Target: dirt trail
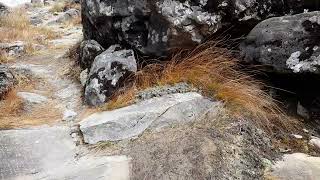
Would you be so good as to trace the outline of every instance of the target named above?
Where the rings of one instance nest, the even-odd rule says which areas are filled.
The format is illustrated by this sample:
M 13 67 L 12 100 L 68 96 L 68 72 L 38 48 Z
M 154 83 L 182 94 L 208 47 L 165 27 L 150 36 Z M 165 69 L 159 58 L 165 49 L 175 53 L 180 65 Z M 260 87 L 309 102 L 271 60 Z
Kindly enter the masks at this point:
M 73 62 L 64 56 L 70 47 L 82 39 L 82 31 L 80 27 L 66 27 L 60 23 L 47 27 L 60 34 L 59 38 L 49 42 L 49 47 L 43 50 L 36 55 L 20 58 L 8 64 L 8 66 L 18 73 L 23 73 L 32 77 L 32 88 L 24 89 L 17 88 L 18 94 L 20 93 L 27 105 L 31 102 L 30 107 L 27 107 L 29 113 L 41 113 L 41 118 L 35 116 L 30 124 L 42 124 L 39 126 L 27 126 L 12 130 L 6 130 L 0 131 L 0 179 L 85 179 L 128 179 L 129 175 L 129 160 L 126 156 L 102 157 L 97 157 L 87 151 L 85 147 L 78 147 L 73 136 L 72 138 L 72 130 L 73 122 L 82 111 L 86 110 L 81 98 L 82 92 L 82 88 L 80 83 L 66 76 L 66 72 L 72 67 Z M 36 8 L 35 11 L 47 11 L 49 7 L 43 7 L 43 9 Z M 41 105 L 34 105 L 35 102 Z M 20 121 L 24 121 L 22 117 Z

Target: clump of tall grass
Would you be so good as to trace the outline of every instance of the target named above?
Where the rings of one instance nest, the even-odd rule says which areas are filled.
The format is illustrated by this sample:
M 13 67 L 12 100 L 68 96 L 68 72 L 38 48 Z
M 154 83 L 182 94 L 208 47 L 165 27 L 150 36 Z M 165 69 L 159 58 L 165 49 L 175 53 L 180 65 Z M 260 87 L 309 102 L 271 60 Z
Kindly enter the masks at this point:
M 201 91 L 204 95 L 217 100 L 223 101 L 232 114 L 239 117 L 248 117 L 261 121 L 255 121 L 261 126 L 268 127 L 273 120 L 279 120 L 283 117 L 283 113 L 273 98 L 264 91 L 264 85 L 249 75 L 240 70 L 240 66 L 239 62 L 231 51 L 226 48 L 221 48 L 221 42 L 215 42 L 211 41 L 204 44 L 200 45 L 193 50 L 181 52 L 172 57 L 169 61 L 147 65 L 137 72 L 134 78 L 134 85 L 126 91 L 122 91 L 115 95 L 107 104 L 103 109 L 114 109 L 132 103 L 136 92 L 154 86 L 171 85 L 182 82 L 188 83 Z

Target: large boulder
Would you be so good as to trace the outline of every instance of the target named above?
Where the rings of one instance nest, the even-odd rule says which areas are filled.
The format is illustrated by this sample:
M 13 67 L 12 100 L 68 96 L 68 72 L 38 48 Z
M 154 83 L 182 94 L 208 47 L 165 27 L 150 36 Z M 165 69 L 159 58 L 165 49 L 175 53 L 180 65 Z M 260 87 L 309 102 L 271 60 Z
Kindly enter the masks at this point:
M 93 144 L 102 141 L 115 141 L 133 138 L 143 133 L 147 129 L 155 130 L 174 125 L 200 120 L 210 109 L 217 112 L 222 104 L 218 102 L 211 101 L 197 93 L 193 92 L 187 93 L 178 93 L 149 99 L 127 107 L 116 110 L 98 113 L 94 114 L 83 120 L 80 124 L 80 129 L 86 143 Z
M 245 24 L 241 27 L 247 28 L 250 25 L 273 16 L 281 16 L 288 13 L 300 13 L 307 9 L 314 10 L 319 9 L 319 2 L 316 0 L 303 1 L 299 0 L 275 1 L 265 0 L 185 0 L 133 0 L 111 1 L 89 0 L 82 0 L 82 16 L 83 28 L 85 39 L 92 39 L 98 41 L 102 46 L 106 48 L 113 44 L 120 44 L 134 49 L 143 54 L 147 55 L 166 56 L 171 49 L 184 47 L 196 44 L 213 34 L 224 27 L 230 27 L 239 24 Z
M 244 59 L 249 62 L 255 62 L 272 67 L 273 70 L 280 73 L 314 73 L 319 74 L 320 72 L 320 16 L 320 12 L 309 12 L 311 13 L 306 13 L 290 16 L 271 18 L 260 23 L 252 30 L 240 47 Z
M 6 66 L 0 65 L 0 99 L 2 99 L 5 94 L 12 88 L 15 82 L 15 79 L 13 74 L 12 73 Z
M 90 68 L 96 56 L 100 54 L 105 50 L 99 43 L 94 40 L 86 40 L 88 41 L 83 41 L 80 46 L 81 51 L 80 52 L 80 63 L 81 67 L 85 69 L 86 68 Z
M 137 71 L 137 67 L 136 60 L 134 56 L 134 52 L 131 50 L 119 50 L 120 46 L 114 45 L 96 57 L 93 63 L 89 73 L 87 82 L 85 90 L 85 100 L 88 104 L 93 106 L 100 105 L 107 101 L 114 93 L 117 89 L 123 86 L 125 81 L 127 77 L 133 74 Z

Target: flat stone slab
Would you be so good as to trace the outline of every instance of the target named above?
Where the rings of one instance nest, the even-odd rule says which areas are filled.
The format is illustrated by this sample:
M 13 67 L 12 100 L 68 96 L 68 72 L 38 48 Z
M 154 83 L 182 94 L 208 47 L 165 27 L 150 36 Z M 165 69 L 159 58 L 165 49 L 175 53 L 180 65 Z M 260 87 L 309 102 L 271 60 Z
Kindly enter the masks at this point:
M 46 127 L 38 129 L 14 130 L 0 131 L 0 178 L 5 179 L 13 178 L 22 175 L 31 175 L 59 166 L 65 161 L 72 160 L 75 154 L 75 145 L 69 133 L 69 129 L 65 127 Z
M 188 93 L 179 93 L 167 95 L 146 100 L 127 107 L 111 111 L 107 111 L 99 113 L 96 113 L 83 120 L 80 124 L 80 129 L 83 134 L 84 140 L 86 143 L 93 144 L 102 141 L 115 141 L 133 138 L 143 133 L 147 129 L 158 130 L 161 128 L 183 123 L 192 122 L 199 119 L 210 110 L 218 110 L 221 106 L 221 102 L 215 102 L 210 100 L 195 92 L 190 92 Z
M 44 96 L 34 93 L 26 92 L 19 92 L 16 94 L 27 102 L 25 103 L 32 104 L 30 105 L 35 104 L 40 104 L 48 101 L 48 98 Z
M 125 156 L 110 156 L 98 157 L 91 155 L 79 156 L 79 150 L 75 145 L 70 135 L 70 131 L 68 127 L 63 127 L 58 126 L 54 127 L 40 127 L 36 129 L 30 129 L 12 130 L 0 131 L 0 179 L 24 180 L 53 179 L 66 179 L 70 180 L 89 179 L 104 179 L 125 180 L 129 179 L 130 163 L 130 159 Z
M 278 161 L 272 168 L 272 172 L 271 173 L 272 177 L 278 178 L 282 180 L 305 180 L 309 179 L 312 180 L 316 180 L 320 178 L 320 157 L 314 157 L 304 154 L 300 153 L 296 153 L 294 154 L 290 154 L 284 155 L 284 157 L 282 161 Z

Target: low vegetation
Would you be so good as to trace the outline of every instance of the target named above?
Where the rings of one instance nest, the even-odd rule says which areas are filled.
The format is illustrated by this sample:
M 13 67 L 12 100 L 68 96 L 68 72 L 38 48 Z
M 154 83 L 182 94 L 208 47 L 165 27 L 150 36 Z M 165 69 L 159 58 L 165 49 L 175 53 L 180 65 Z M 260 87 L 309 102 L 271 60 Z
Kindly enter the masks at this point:
M 56 106 L 53 102 L 49 102 L 42 105 L 35 105 L 31 112 L 25 109 L 26 105 L 24 100 L 18 96 L 17 92 L 31 92 L 35 87 L 34 77 L 28 77 L 20 73 L 16 73 L 15 76 L 16 80 L 16 84 L 14 89 L 10 90 L 3 98 L 0 102 L 0 129 L 7 129 L 18 128 L 22 127 L 39 125 L 52 123 L 56 120 L 59 120 L 61 113 L 57 108 L 51 108 Z M 41 81 L 39 78 L 37 81 Z
M 19 9 L 5 16 L 0 16 L 0 43 L 5 43 L 19 41 L 23 41 L 26 45 L 26 54 L 30 54 L 34 53 L 33 44 L 43 45 L 47 45 L 47 40 L 53 39 L 58 37 L 58 35 L 52 31 L 46 28 L 42 27 L 38 27 L 32 26 L 29 20 L 25 11 L 21 9 Z M 0 62 L 4 62 L 9 60 L 7 54 L 3 50 L 0 54 Z
M 151 87 L 185 82 L 192 85 L 201 91 L 206 96 L 225 102 L 226 106 L 230 111 L 234 115 L 241 118 L 248 117 L 251 119 L 257 119 L 256 123 L 260 126 L 269 128 L 270 122 L 275 120 L 283 125 L 280 120 L 284 117 L 282 112 L 275 101 L 264 90 L 264 85 L 249 75 L 241 71 L 238 61 L 229 50 L 220 46 L 220 42 L 209 42 L 199 46 L 193 50 L 189 51 L 183 51 L 174 56 L 171 60 L 166 62 L 147 65 L 138 72 L 134 78 L 135 82 L 133 86 L 121 91 L 114 96 L 110 102 L 105 105 L 102 109 L 113 109 L 124 106 L 131 103 L 134 99 L 136 92 Z
M 48 111 L 48 107 L 54 107 L 54 104 L 47 104 L 38 106 L 31 111 L 33 112 L 29 112 L 24 109 L 25 105 L 23 100 L 18 96 L 15 90 L 11 90 L 6 96 L 4 100 L 0 101 L 0 130 L 7 129 L 17 128 L 29 126 L 34 126 L 38 125 L 54 123 L 54 120 L 58 121 L 61 117 L 61 113 L 57 109 L 51 108 Z
M 49 11 L 52 13 L 59 12 L 63 12 L 68 10 L 69 9 L 74 9 L 72 8 L 80 10 L 80 5 L 77 3 L 73 3 L 69 1 L 69 2 L 65 0 L 60 0 L 54 3 L 54 4 Z

